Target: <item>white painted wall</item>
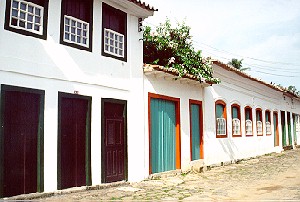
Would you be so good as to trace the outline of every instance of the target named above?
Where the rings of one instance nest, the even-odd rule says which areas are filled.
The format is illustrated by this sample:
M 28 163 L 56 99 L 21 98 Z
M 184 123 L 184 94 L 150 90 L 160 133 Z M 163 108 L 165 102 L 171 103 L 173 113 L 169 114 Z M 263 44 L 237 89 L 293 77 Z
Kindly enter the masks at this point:
M 1 84 L 11 85 L 44 90 L 45 92 L 45 99 L 44 158 L 44 182 L 45 191 L 52 191 L 57 189 L 57 139 L 58 105 L 58 92 L 74 93 L 74 91 L 78 91 L 80 95 L 92 96 L 91 146 L 92 185 L 101 184 L 101 98 L 113 98 L 127 100 L 128 104 L 128 123 L 127 127 L 128 139 L 128 177 L 129 181 L 136 181 L 144 179 L 144 152 L 144 128 L 143 74 L 142 67 L 143 63 L 142 46 L 142 41 L 138 40 L 142 37 L 142 33 L 138 33 L 138 18 L 128 13 L 127 22 L 127 38 L 128 42 L 127 53 L 127 62 L 101 56 L 101 21 L 102 17 L 101 10 L 102 0 L 94 1 L 93 36 L 93 48 L 92 52 L 85 51 L 59 44 L 60 30 L 60 22 L 61 0 L 49 0 L 48 33 L 47 40 L 39 39 L 18 34 L 4 29 L 5 0 L 0 3 L 0 78 Z M 105 2 L 109 3 L 117 8 L 122 10 L 123 8 L 107 0 Z
M 300 113 L 299 101 L 293 100 L 294 104 L 287 98 L 284 99 L 283 93 L 270 88 L 257 82 L 244 78 L 233 72 L 228 71 L 214 64 L 214 76 L 221 79 L 221 84 L 215 85 L 204 89 L 204 115 L 205 119 L 204 130 L 204 157 L 206 165 L 217 164 L 234 160 L 252 157 L 272 152 L 277 152 L 282 150 L 281 120 L 280 111 L 288 111 L 292 113 Z M 272 136 L 266 136 L 265 126 L 263 126 L 263 136 L 257 136 L 256 131 L 256 108 L 262 108 L 262 119 L 265 123 L 265 110 L 271 110 L 271 120 L 273 120 L 273 112 L 278 111 L 279 137 L 280 147 L 274 147 L 273 121 L 271 121 L 272 132 Z M 225 101 L 227 112 L 227 138 L 216 138 L 215 111 L 215 101 L 220 100 L 218 99 Z M 241 115 L 242 137 L 232 137 L 232 130 L 231 107 L 232 104 L 239 104 L 240 106 Z M 245 137 L 245 119 L 244 108 L 248 106 L 252 107 L 253 137 Z

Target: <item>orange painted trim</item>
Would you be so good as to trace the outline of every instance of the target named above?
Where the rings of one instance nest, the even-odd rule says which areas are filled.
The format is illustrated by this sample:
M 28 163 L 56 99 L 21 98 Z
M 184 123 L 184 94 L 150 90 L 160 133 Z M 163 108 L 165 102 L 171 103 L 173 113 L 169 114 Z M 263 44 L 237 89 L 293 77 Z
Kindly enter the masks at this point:
M 176 98 L 168 96 L 152 93 L 148 92 L 148 120 L 149 132 L 148 136 L 149 138 L 149 174 L 153 173 L 152 172 L 151 157 L 151 149 L 152 151 L 151 144 L 151 99 L 161 99 L 171 101 L 175 103 L 175 107 L 176 125 L 176 129 L 175 127 L 176 135 L 175 139 L 176 143 L 176 169 L 180 169 L 181 167 L 181 135 L 180 130 L 181 132 L 180 121 L 180 98 Z
M 262 120 L 262 109 L 261 108 L 257 108 L 256 111 L 256 124 L 258 120 L 257 119 L 257 112 L 258 112 L 261 118 L 262 126 L 262 130 L 263 129 L 265 124 L 264 123 Z M 257 132 L 257 136 L 263 136 L 263 130 L 262 131 L 262 133 L 258 134 Z M 257 130 L 257 124 L 256 126 L 256 132 Z
M 227 138 L 228 129 L 227 126 L 227 111 L 226 104 L 225 102 L 221 100 L 217 100 L 215 103 L 215 118 L 216 134 L 216 138 Z M 224 119 L 225 117 L 226 123 L 226 134 L 224 135 L 218 135 L 217 132 L 217 119 L 216 112 L 217 114 L 216 106 L 219 104 L 224 106 L 223 115 Z
M 278 112 L 275 112 L 274 110 L 273 115 L 273 119 L 274 121 L 274 116 L 276 116 L 276 127 L 275 125 L 276 129 L 276 133 L 274 134 L 275 136 L 275 144 L 273 145 L 278 146 L 279 146 L 279 137 L 278 122 Z M 275 128 L 272 128 L 272 132 L 273 130 Z M 274 125 L 274 122 L 273 123 Z
M 193 104 L 198 105 L 200 110 L 199 111 L 199 118 L 200 134 L 199 133 L 200 139 L 200 159 L 204 159 L 204 147 L 203 130 L 203 114 L 202 105 L 202 101 L 194 100 L 190 99 L 189 102 L 190 121 L 190 159 L 192 162 L 192 123 L 191 118 L 192 120 L 191 105 Z
M 240 121 L 240 135 L 233 135 L 233 126 L 232 129 L 232 137 L 242 137 L 242 131 L 241 122 L 241 118 L 240 105 L 236 104 L 232 104 L 231 107 L 231 115 L 233 115 L 233 107 L 236 107 L 238 110 L 238 118 Z M 232 119 L 233 121 L 233 116 Z
M 245 134 L 246 132 L 246 110 L 249 109 L 250 109 L 250 119 L 252 122 L 252 134 L 250 135 L 246 135 L 246 137 L 253 137 L 253 131 L 254 127 L 253 126 L 254 124 L 253 123 L 252 108 L 250 106 L 246 106 L 244 109 L 245 113 Z
M 271 119 L 271 114 L 270 110 L 266 110 L 265 113 L 265 123 L 266 121 L 267 123 L 266 116 L 268 113 L 269 121 L 271 123 L 274 121 L 272 120 Z M 267 134 L 266 132 L 266 136 L 271 136 L 272 134 L 273 127 L 272 129 L 271 127 L 271 134 Z M 270 125 L 272 126 L 272 124 Z

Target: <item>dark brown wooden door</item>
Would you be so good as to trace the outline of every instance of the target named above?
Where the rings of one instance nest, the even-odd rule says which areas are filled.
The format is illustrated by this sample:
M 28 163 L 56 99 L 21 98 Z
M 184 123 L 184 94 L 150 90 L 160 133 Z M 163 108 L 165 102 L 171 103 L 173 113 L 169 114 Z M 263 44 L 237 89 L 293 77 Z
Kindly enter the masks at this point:
M 103 157 L 104 161 L 102 161 L 105 165 L 105 169 L 104 182 L 112 182 L 125 180 L 125 175 L 126 145 L 126 141 L 124 127 L 124 121 L 125 123 L 124 116 L 124 104 L 120 104 L 105 102 L 104 105 L 104 150 L 103 148 L 104 153 Z
M 21 92 L 7 91 L 4 96 L 4 156 L 3 175 L 4 173 L 3 182 L 3 195 L 7 197 L 21 194 L 37 192 L 37 163 L 37 155 L 38 133 L 39 117 L 40 95 Z
M 87 185 L 86 180 L 86 150 L 87 152 L 86 143 L 86 134 L 88 106 L 88 100 L 81 99 L 67 98 L 61 98 L 61 102 L 60 107 L 61 107 L 60 132 L 60 164 L 61 180 L 60 178 L 61 186 L 58 188 L 63 189 L 73 187 L 77 187 Z

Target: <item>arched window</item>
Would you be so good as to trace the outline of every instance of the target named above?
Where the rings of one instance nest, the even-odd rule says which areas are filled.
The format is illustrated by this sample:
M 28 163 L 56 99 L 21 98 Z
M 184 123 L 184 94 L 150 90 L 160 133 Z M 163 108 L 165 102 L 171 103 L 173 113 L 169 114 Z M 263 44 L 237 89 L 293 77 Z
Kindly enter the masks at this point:
M 232 122 L 232 136 L 235 137 L 240 137 L 242 136 L 241 129 L 241 124 L 240 126 L 241 121 L 240 110 L 240 106 L 236 104 L 234 104 L 231 106 Z
M 257 136 L 262 136 L 263 134 L 263 129 L 262 114 L 262 110 L 259 108 L 257 108 L 256 111 L 256 122 Z
M 216 101 L 215 109 L 216 115 L 216 137 L 219 138 L 226 138 L 227 136 L 227 120 L 226 107 L 226 103 L 220 100 L 218 101 Z
M 265 119 L 266 131 L 266 135 L 271 135 L 271 119 L 270 112 L 271 111 L 267 110 L 265 112 Z
M 246 107 L 245 108 L 245 124 L 246 136 L 251 136 L 253 135 L 252 130 L 253 129 L 252 124 L 253 126 L 252 121 L 252 108 L 248 106 Z

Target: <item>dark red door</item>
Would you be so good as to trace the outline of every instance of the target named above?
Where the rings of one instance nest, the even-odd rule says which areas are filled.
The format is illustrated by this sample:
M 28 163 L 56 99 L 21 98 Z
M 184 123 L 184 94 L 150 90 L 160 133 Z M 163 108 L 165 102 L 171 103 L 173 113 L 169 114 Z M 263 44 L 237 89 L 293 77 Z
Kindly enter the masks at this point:
M 104 105 L 104 147 L 103 151 L 104 155 L 103 156 L 105 165 L 104 176 L 104 182 L 112 182 L 125 180 L 125 175 L 126 145 L 126 141 L 124 123 L 125 121 L 124 116 L 125 105 L 121 104 L 105 102 Z
M 86 178 L 86 151 L 87 153 L 86 142 L 87 116 L 88 112 L 88 100 L 73 98 L 65 98 L 61 98 L 60 109 L 61 116 L 60 123 L 60 179 L 60 189 L 63 189 L 73 187 L 77 187 L 87 185 Z
M 37 155 L 38 133 L 39 113 L 40 99 L 40 95 L 21 92 L 7 91 L 4 95 L 4 156 L 3 175 L 4 173 L 3 182 L 3 195 L 7 197 L 21 194 L 37 192 L 37 172 L 38 168 Z

